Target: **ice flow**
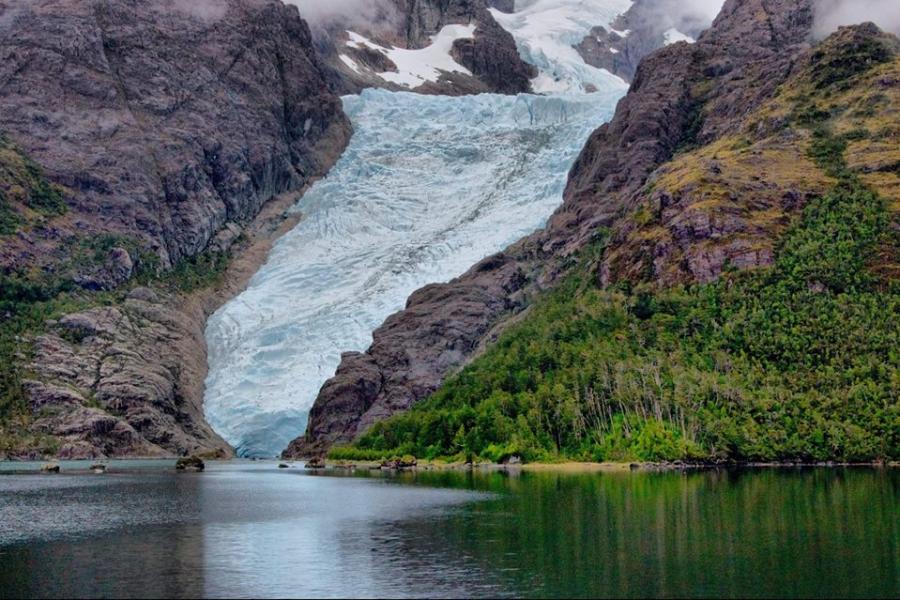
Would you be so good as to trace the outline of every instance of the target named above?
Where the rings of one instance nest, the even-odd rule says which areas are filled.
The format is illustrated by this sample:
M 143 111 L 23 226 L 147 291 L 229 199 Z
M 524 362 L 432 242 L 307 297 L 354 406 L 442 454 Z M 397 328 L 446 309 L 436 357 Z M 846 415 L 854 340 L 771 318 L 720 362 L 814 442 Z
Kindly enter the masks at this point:
M 587 65 L 572 48 L 594 25 L 606 25 L 631 4 L 630 0 L 518 0 L 513 15 L 493 14 L 514 36 L 523 57 L 540 68 L 534 89 L 555 95 L 439 97 L 371 90 L 343 101 L 356 131 L 345 153 L 326 178 L 314 185 L 297 205 L 304 219 L 277 243 L 246 291 L 222 307 L 208 322 L 209 371 L 204 404 L 207 421 L 243 456 L 275 456 L 305 429 L 308 412 L 322 384 L 334 374 L 342 352 L 365 350 L 372 341 L 372 332 L 391 314 L 402 309 L 408 296 L 423 285 L 450 280 L 480 260 L 541 227 L 561 201 L 568 170 L 590 133 L 609 118 L 627 87 L 621 79 Z
M 471 265 L 542 226 L 560 203 L 568 169 L 591 131 L 607 119 L 623 89 L 611 88 L 606 93 L 565 97 L 479 95 L 460 99 L 368 90 L 343 102 L 356 130 L 347 151 L 328 176 L 311 188 L 297 206 L 304 220 L 277 242 L 267 261 L 243 293 L 222 307 L 208 322 L 209 370 L 204 407 L 208 421 L 243 456 L 274 456 L 305 429 L 306 415 L 321 386 L 335 371 L 343 351 L 363 351 L 371 342 L 371 333 L 388 316 L 404 307 L 406 298 L 421 286 L 459 276 Z

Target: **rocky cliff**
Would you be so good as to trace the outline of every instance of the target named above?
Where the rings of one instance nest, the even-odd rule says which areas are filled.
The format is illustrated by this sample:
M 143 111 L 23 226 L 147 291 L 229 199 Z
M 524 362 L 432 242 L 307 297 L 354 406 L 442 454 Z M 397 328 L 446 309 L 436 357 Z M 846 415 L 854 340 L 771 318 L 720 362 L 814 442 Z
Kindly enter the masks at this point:
M 134 1 L 4 0 L 0 4 L 0 126 L 3 139 L 0 199 L 9 224 L 0 236 L 4 362 L 0 397 L 8 430 L 0 453 L 51 452 L 64 457 L 177 454 L 200 451 L 227 453 L 230 449 L 203 423 L 201 407 L 205 354 L 202 326 L 216 299 L 189 296 L 221 271 L 234 242 L 252 236 L 256 216 L 278 195 L 297 191 L 329 168 L 349 140 L 350 124 L 326 82 L 307 26 L 296 9 L 275 0 L 230 0 L 210 5 L 171 0 Z M 36 439 L 56 440 L 35 450 Z M 13 428 L 24 442 L 11 441 Z
M 563 204 L 545 228 L 502 253 L 484 260 L 456 281 L 424 288 L 410 297 L 406 310 L 388 319 L 374 334 L 374 342 L 367 352 L 346 354 L 336 375 L 324 385 L 311 413 L 307 432 L 286 450 L 288 456 L 316 455 L 335 443 L 349 442 L 377 421 L 408 408 L 434 391 L 446 375 L 470 360 L 515 315 L 524 310 L 533 296 L 554 283 L 572 258 L 605 231 L 612 231 L 624 248 L 636 221 L 635 216 L 648 197 L 656 197 L 660 207 L 667 201 L 653 194 L 653 182 L 662 177 L 675 154 L 699 147 L 708 148 L 749 126 L 742 119 L 772 98 L 809 50 L 814 11 L 809 0 L 729 0 L 713 25 L 695 44 L 674 43 L 646 57 L 638 69 L 629 93 L 620 104 L 612 121 L 594 133 L 571 172 Z M 690 229 L 675 225 L 684 221 L 670 216 L 674 238 L 684 231 L 697 243 L 681 245 L 680 252 L 663 250 L 674 245 L 626 253 L 628 260 L 617 256 L 615 243 L 605 257 L 602 278 L 612 282 L 634 262 L 640 263 L 641 278 L 688 282 L 714 278 L 729 265 L 746 268 L 766 264 L 772 259 L 765 246 L 738 234 L 722 235 L 721 224 Z M 801 205 L 805 194 L 817 191 L 816 181 L 804 184 L 801 173 L 797 188 L 772 190 L 773 201 L 786 208 Z M 753 220 L 728 219 L 717 222 L 766 238 L 769 230 L 751 229 Z M 777 161 L 798 159 L 797 152 L 777 157 Z M 645 261 L 648 250 L 654 259 Z
M 316 29 L 317 46 L 329 67 L 329 82 L 341 93 L 357 93 L 365 87 L 380 87 L 397 90 L 413 90 L 419 93 L 453 95 L 490 92 L 512 94 L 531 91 L 530 80 L 537 72 L 519 57 L 513 37 L 497 23 L 488 10 L 489 3 L 484 0 L 391 0 L 388 7 L 363 23 L 341 14 L 320 24 Z M 435 81 L 419 81 L 403 86 L 389 80 L 383 75 L 396 73 L 398 68 L 388 55 L 388 49 L 397 48 L 411 50 L 424 49 L 432 44 L 432 38 L 449 25 L 474 26 L 473 35 L 454 40 L 449 52 L 455 62 L 469 73 L 445 71 Z M 349 39 L 348 30 L 366 37 L 372 43 L 362 44 Z

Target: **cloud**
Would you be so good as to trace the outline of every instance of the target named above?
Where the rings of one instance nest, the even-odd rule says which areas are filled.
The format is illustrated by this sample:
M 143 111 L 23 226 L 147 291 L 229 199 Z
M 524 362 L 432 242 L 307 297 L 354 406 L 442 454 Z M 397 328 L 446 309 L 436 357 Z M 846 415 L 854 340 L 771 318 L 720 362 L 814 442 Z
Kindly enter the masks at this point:
M 643 0 L 642 4 L 636 4 L 635 9 L 630 14 L 629 26 L 660 32 L 673 28 L 692 37 L 697 37 L 701 32 L 709 27 L 721 10 L 725 0 Z
M 816 15 L 814 33 L 815 37 L 823 37 L 834 31 L 840 26 L 857 24 L 869 21 L 875 22 L 878 26 L 887 31 L 900 35 L 900 1 L 896 0 L 815 0 Z
M 302 17 L 313 27 L 325 28 L 340 27 L 346 29 L 357 27 L 363 27 L 369 30 L 375 29 L 382 25 L 395 22 L 398 15 L 395 5 L 391 0 L 283 0 L 287 4 L 297 6 Z
M 172 8 L 179 12 L 204 21 L 210 22 L 219 20 L 227 13 L 227 6 L 224 0 L 174 0 Z
M 703 20 L 711 23 L 717 17 L 723 6 L 725 0 L 683 0 L 679 5 L 679 9 L 682 16 L 687 16 Z

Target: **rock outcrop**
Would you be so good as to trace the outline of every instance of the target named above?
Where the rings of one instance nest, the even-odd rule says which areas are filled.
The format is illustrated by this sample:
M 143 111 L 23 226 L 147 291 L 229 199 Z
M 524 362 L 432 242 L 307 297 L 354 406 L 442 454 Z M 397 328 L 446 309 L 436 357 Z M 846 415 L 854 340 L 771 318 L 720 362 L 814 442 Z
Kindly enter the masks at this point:
M 380 87 L 397 90 L 412 90 L 418 93 L 452 95 L 490 92 L 512 94 L 531 91 L 530 79 L 537 75 L 533 67 L 524 62 L 519 55 L 513 37 L 497 23 L 487 7 L 495 3 L 479 0 L 391 0 L 390 9 L 381 11 L 368 23 L 348 22 L 344 17 L 322 23 L 314 31 L 318 49 L 325 58 L 332 86 L 340 93 L 357 93 L 365 87 Z M 350 42 L 347 30 L 352 30 L 384 48 L 422 49 L 432 44 L 432 37 L 449 25 L 475 25 L 474 36 L 454 41 L 450 54 L 457 63 L 468 70 L 471 74 L 444 72 L 438 81 L 430 81 L 408 87 L 389 82 L 377 74 L 397 71 L 397 67 L 382 51 Z M 511 10 L 511 6 L 507 4 L 497 8 Z M 347 59 L 351 59 L 354 66 L 348 65 Z
M 635 211 L 648 196 L 645 187 L 656 171 L 680 150 L 711 143 L 745 127 L 742 118 L 771 98 L 808 47 L 813 20 L 811 0 L 728 0 L 712 28 L 702 35 L 696 44 L 675 43 L 650 54 L 639 66 L 629 93 L 621 102 L 612 121 L 595 132 L 572 169 L 563 204 L 544 229 L 477 265 L 465 275 L 447 284 L 427 287 L 410 297 L 406 310 L 389 318 L 374 334 L 374 344 L 363 354 L 346 354 L 336 375 L 324 385 L 311 412 L 307 432 L 285 451 L 286 456 L 318 455 L 335 443 L 348 443 L 375 421 L 405 410 L 434 391 L 445 376 L 466 363 L 512 317 L 527 307 L 529 297 L 554 282 L 573 256 L 595 240 L 602 231 L 627 229 Z M 766 263 L 764 252 L 742 266 Z M 708 268 L 712 277 L 729 261 Z M 724 253 L 743 253 L 747 249 L 735 248 Z
M 296 9 L 276 0 L 225 0 L 212 4 L 175 1 L 0 0 L 0 137 L 27 158 L 16 160 L 46 178 L 64 201 L 64 210 L 35 217 L 26 195 L 10 209 L 22 216 L 14 232 L 0 235 L 0 276 L 25 290 L 22 302 L 74 288 L 71 308 L 41 329 L 32 352 L 19 352 L 15 377 L 24 393 L 29 434 L 57 440 L 57 447 L 43 450 L 65 458 L 202 454 L 226 456 L 232 451 L 205 423 L 202 412 L 203 382 L 206 374 L 205 319 L 221 299 L 219 292 L 185 293 L 195 280 L 207 278 L 237 241 L 276 229 L 290 200 L 271 201 L 279 195 L 300 192 L 311 180 L 324 174 L 342 152 L 352 131 L 337 96 L 328 87 L 307 26 Z M 16 289 L 11 283 L 0 299 L 16 303 Z M 200 256 L 211 256 L 208 262 L 190 262 Z M 151 287 L 134 287 L 137 278 Z

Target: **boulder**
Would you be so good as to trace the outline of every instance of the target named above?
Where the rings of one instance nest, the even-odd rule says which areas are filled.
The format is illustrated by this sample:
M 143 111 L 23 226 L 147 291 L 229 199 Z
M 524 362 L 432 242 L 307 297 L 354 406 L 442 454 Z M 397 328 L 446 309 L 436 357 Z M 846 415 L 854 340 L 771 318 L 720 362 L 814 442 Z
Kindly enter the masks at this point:
M 177 471 L 185 471 L 202 472 L 205 468 L 205 464 L 202 459 L 196 456 L 191 456 L 189 457 L 183 457 L 178 459 L 175 466 Z
M 60 473 L 60 465 L 52 463 L 48 463 L 41 466 L 41 473 Z
M 414 456 L 408 455 L 401 457 L 396 457 L 383 461 L 380 468 L 387 470 L 400 470 L 417 468 L 417 460 Z

